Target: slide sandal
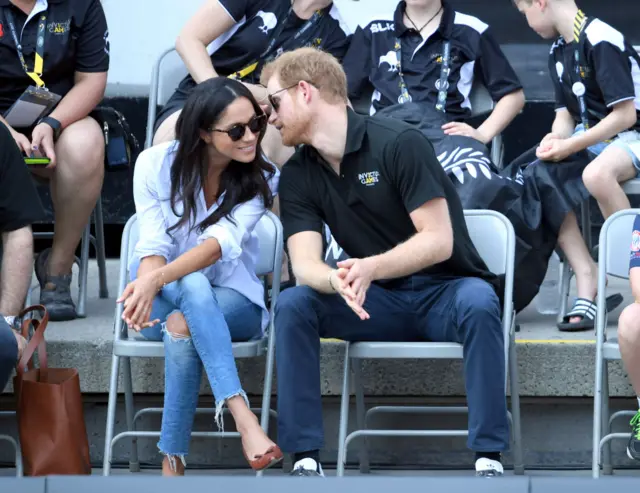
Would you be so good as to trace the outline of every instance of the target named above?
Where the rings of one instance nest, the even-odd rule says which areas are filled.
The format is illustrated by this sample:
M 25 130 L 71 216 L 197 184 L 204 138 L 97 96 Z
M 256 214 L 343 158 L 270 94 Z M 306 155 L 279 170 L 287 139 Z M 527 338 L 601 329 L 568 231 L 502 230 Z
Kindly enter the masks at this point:
M 595 302 L 582 298 L 576 298 L 572 310 L 564 316 L 562 322 L 557 325 L 559 330 L 565 332 L 574 332 L 590 330 L 594 329 L 597 312 L 597 306 Z M 606 298 L 606 308 L 607 312 L 611 312 L 623 302 L 623 296 L 619 293 L 610 296 Z M 582 317 L 581 321 L 571 324 L 570 319 L 574 317 Z

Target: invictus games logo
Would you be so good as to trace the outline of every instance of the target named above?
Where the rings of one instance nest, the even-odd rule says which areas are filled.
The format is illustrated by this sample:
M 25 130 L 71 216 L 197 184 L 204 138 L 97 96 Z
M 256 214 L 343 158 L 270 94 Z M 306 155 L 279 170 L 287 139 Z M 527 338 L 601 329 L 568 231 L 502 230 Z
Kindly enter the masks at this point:
M 358 174 L 358 178 L 361 183 L 366 186 L 372 186 L 379 182 L 379 177 L 380 173 L 377 171 L 373 171 L 371 172 L 367 172 Z
M 50 22 L 47 26 L 48 31 L 53 34 L 62 35 L 70 31 L 70 19 L 64 22 Z

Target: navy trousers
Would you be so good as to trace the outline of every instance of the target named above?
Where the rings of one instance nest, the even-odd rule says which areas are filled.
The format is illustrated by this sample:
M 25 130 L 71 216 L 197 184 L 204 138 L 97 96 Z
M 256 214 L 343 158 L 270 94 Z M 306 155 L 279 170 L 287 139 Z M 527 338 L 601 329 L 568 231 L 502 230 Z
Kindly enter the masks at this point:
M 14 334 L 10 327 L 5 320 L 4 316 L 0 315 L 0 393 L 3 391 L 11 375 L 13 370 L 17 363 L 18 351 L 18 345 Z
M 304 285 L 284 290 L 278 299 L 275 316 L 278 414 L 278 444 L 286 452 L 291 453 L 320 450 L 324 444 L 320 381 L 320 338 L 337 338 L 348 341 L 381 341 L 404 342 L 416 341 L 455 342 L 463 344 L 465 384 L 469 411 L 467 446 L 476 452 L 500 452 L 509 449 L 509 427 L 506 409 L 504 344 L 499 302 L 494 290 L 487 282 L 477 278 L 437 278 L 416 275 L 400 282 L 391 289 L 372 284 L 368 291 L 364 307 L 371 318 L 361 321 L 338 294 L 322 294 Z

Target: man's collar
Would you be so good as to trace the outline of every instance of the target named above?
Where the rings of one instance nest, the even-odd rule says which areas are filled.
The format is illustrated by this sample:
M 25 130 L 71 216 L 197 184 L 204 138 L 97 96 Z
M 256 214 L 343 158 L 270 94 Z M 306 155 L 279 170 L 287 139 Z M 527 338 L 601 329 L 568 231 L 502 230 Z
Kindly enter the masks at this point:
M 344 155 L 358 151 L 361 149 L 366 130 L 366 120 L 364 116 L 355 113 L 355 111 L 348 107 L 347 110 L 347 133 Z
M 446 39 L 450 38 L 453 28 L 455 16 L 455 11 L 449 4 L 447 0 L 442 0 L 443 12 L 440 24 L 437 31 Z M 409 29 L 404 23 L 404 17 L 406 6 L 406 2 L 404 1 L 400 1 L 394 13 L 394 29 L 396 37 L 402 37 Z

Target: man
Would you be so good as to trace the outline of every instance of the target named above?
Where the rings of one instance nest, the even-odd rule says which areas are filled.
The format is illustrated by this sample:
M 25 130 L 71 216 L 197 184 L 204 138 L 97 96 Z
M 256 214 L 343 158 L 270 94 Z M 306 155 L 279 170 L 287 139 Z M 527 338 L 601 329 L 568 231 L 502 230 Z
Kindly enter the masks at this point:
M 261 80 L 267 87 L 274 110 L 269 121 L 279 129 L 285 146 L 303 145 L 283 167 L 279 190 L 284 228 L 293 270 L 300 285 L 282 292 L 276 308 L 276 353 L 278 372 L 279 443 L 284 450 L 295 455 L 294 476 L 323 475 L 318 453 L 323 445 L 319 365 L 319 338 L 334 337 L 350 341 L 456 341 L 464 344 L 466 385 L 470 410 L 468 446 L 476 452 L 476 471 L 481 477 L 502 475 L 501 452 L 508 448 L 509 432 L 506 408 L 504 354 L 496 276 L 489 272 L 470 240 L 459 199 L 454 188 L 441 167 L 428 140 L 418 130 L 405 123 L 389 119 L 358 116 L 347 105 L 346 77 L 337 60 L 330 55 L 309 47 L 286 53 L 264 68 Z M 322 261 L 322 230 L 324 221 L 350 257 L 333 270 Z
M 37 180 L 49 180 L 55 216 L 55 234 L 52 248 L 44 250 L 36 259 L 36 273 L 41 289 L 40 302 L 48 309 L 51 320 L 68 320 L 76 318 L 76 310 L 70 294 L 71 272 L 77 246 L 101 191 L 104 172 L 104 136 L 98 123 L 88 116 L 102 99 L 106 85 L 109 56 L 108 32 L 105 16 L 99 0 L 80 2 L 68 0 L 0 0 L 0 21 L 3 25 L 0 40 L 0 114 L 10 119 L 8 111 L 30 86 L 62 97 L 50 114 L 44 113 L 26 127 L 8 127 L 14 139 L 26 156 L 44 156 L 50 160 L 49 164 L 32 170 Z M 0 122 L 10 123 L 0 115 Z
M 0 348 L 0 393 L 6 384 L 26 344 L 25 340 L 14 329 L 20 329 L 20 321 L 15 317 L 22 311 L 32 275 L 33 263 L 33 239 L 31 224 L 43 218 L 44 213 L 35 187 L 18 149 L 5 125 L 0 122 L 0 231 L 2 235 L 2 261 L 0 275 Z
M 618 330 L 619 343 L 622 359 L 630 380 L 638 398 L 638 411 L 631 421 L 631 435 L 627 449 L 627 454 L 631 459 L 640 460 L 640 216 L 636 216 L 633 227 L 630 257 L 630 269 L 629 276 L 634 302 L 625 308 L 619 317 Z

